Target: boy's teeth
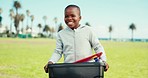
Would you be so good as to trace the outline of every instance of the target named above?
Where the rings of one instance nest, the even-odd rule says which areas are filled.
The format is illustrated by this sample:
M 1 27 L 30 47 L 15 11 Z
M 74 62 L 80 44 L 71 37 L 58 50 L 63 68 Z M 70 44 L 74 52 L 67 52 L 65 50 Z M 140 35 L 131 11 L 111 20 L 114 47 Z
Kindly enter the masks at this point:
M 72 24 L 74 22 L 68 22 L 68 24 Z

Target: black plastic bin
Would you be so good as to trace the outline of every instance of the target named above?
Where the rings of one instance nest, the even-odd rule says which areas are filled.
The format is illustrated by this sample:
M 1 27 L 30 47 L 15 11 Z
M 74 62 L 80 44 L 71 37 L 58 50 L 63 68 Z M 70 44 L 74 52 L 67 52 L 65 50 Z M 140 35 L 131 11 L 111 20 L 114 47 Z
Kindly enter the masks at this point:
M 84 63 L 74 63 L 76 64 L 72 63 L 66 63 L 50 64 L 48 65 L 49 71 L 49 78 L 104 78 L 104 67 L 105 67 L 104 63 L 98 62 L 88 62 Z

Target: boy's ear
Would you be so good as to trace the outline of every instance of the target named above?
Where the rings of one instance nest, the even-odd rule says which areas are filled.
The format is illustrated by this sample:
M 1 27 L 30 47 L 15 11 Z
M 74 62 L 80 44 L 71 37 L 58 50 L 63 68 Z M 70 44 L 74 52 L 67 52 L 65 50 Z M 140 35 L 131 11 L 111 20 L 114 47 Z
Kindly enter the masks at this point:
M 80 21 L 82 17 L 80 15 L 79 17 Z

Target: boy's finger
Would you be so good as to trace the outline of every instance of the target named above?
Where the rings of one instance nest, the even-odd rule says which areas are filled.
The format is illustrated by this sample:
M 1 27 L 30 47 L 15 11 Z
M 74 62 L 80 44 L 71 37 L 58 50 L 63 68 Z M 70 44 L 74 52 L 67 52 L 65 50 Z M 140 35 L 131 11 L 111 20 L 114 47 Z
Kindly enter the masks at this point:
M 107 71 L 109 69 L 109 65 L 106 63 L 105 71 Z
M 47 64 L 45 67 L 44 65 L 44 69 L 46 73 L 48 73 L 48 69 Z

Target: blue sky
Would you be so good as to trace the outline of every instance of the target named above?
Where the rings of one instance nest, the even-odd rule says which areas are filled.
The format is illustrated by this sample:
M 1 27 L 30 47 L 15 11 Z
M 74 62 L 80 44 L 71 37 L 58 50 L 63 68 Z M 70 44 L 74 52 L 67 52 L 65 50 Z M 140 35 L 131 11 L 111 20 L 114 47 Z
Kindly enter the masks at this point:
M 47 24 L 52 27 L 55 26 L 53 19 L 55 17 L 59 18 L 58 19 L 58 24 L 61 23 L 66 27 L 66 26 L 63 20 L 64 14 L 64 9 L 67 5 L 71 4 L 75 4 L 79 6 L 81 8 L 82 16 L 81 24 L 83 24 L 88 21 L 95 30 L 99 38 L 100 37 L 109 37 L 108 28 L 111 24 L 113 27 L 112 37 L 115 38 L 131 38 L 131 31 L 129 30 L 129 26 L 132 22 L 133 23 L 135 24 L 137 29 L 134 32 L 134 38 L 148 38 L 148 0 L 19 0 L 23 8 L 19 9 L 19 13 L 24 13 L 26 16 L 26 10 L 30 10 L 31 14 L 35 16 L 34 24 L 34 28 L 38 31 L 37 24 L 40 23 L 43 25 L 44 25 L 44 21 L 43 21 L 42 17 L 46 15 L 48 17 Z M 3 10 L 3 12 L 1 15 L 3 18 L 3 22 L 2 20 L 3 25 L 8 26 L 9 28 L 10 22 L 9 11 L 12 7 L 15 10 L 12 6 L 13 6 L 13 1 L 15 0 L 0 0 L 0 6 Z M 26 26 L 26 20 L 28 19 L 25 19 L 24 22 L 24 26 Z

